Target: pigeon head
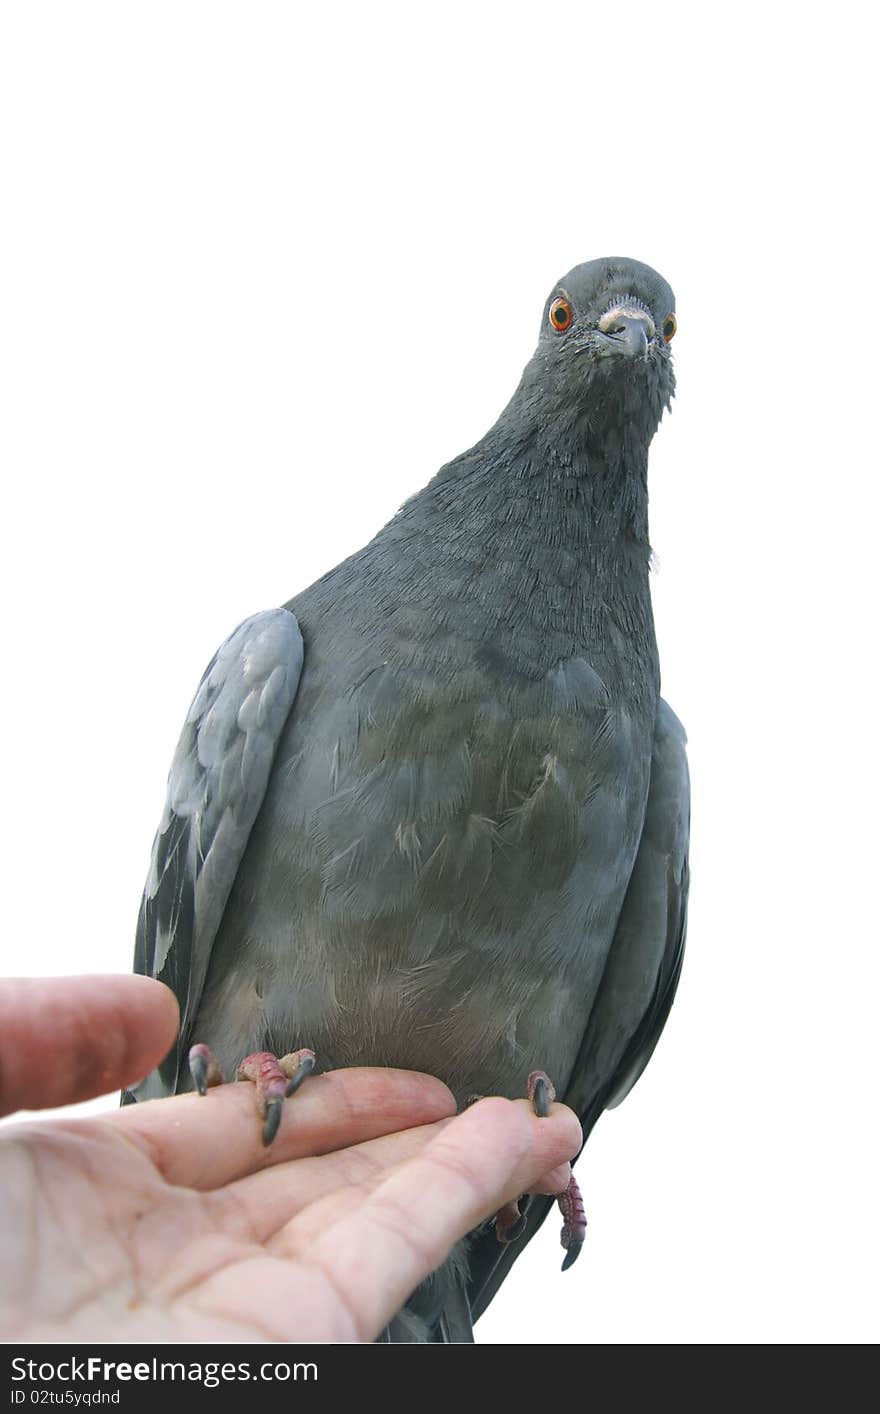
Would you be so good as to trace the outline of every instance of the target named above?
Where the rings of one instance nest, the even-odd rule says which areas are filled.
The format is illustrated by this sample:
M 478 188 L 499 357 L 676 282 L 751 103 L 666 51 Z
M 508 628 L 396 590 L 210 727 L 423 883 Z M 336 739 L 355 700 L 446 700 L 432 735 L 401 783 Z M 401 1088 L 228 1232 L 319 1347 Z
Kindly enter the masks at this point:
M 622 447 L 646 448 L 675 390 L 670 347 L 676 328 L 674 293 L 666 281 L 650 267 L 632 259 L 609 257 L 577 265 L 553 286 L 545 303 L 538 346 L 525 372 L 515 400 L 518 412 L 558 437 L 575 439 L 596 450 Z
M 613 376 L 653 367 L 656 371 L 668 364 L 668 348 L 676 329 L 674 294 L 665 280 L 650 267 L 630 259 L 605 258 L 578 265 L 556 283 L 546 302 L 542 321 L 540 351 L 551 357 L 558 367 L 569 368 L 574 359 L 586 355 L 592 363 L 607 364 Z M 578 372 L 570 370 L 575 381 Z

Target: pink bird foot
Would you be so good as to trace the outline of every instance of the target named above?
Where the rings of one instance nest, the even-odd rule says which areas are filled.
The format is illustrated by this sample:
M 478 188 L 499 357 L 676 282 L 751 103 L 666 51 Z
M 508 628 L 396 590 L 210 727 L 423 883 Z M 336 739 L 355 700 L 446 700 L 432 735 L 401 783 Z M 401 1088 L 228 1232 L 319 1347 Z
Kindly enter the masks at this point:
M 520 1204 L 527 1204 L 527 1199 L 522 1198 L 510 1202 L 500 1209 L 495 1218 L 495 1227 L 496 1237 L 499 1242 L 506 1245 L 519 1239 L 525 1230 L 526 1226 L 526 1211 L 521 1210 Z
M 577 1259 L 583 1246 L 587 1225 L 582 1196 L 573 1174 L 565 1191 L 557 1196 L 557 1202 L 564 1221 L 559 1240 L 566 1253 L 562 1266 L 563 1271 L 569 1269 Z M 519 1239 L 526 1229 L 529 1200 L 528 1194 L 505 1205 L 495 1216 L 495 1233 L 498 1242 L 506 1245 Z M 550 1105 L 556 1100 L 555 1087 L 546 1072 L 535 1070 L 528 1075 L 526 1093 L 538 1117 L 548 1117 Z M 472 1094 L 465 1103 L 464 1109 L 484 1097 Z
M 265 1147 L 270 1145 L 276 1136 L 280 1123 L 283 1100 L 292 1095 L 315 1068 L 315 1053 L 308 1049 L 302 1049 L 281 1058 L 267 1052 L 255 1053 L 243 1059 L 236 1072 L 235 1079 L 254 1082 L 258 1113 L 263 1120 L 262 1141 Z M 190 1072 L 197 1090 L 203 1096 L 209 1088 L 223 1083 L 222 1070 L 209 1047 L 203 1044 L 196 1044 L 189 1051 Z
M 577 1259 L 583 1246 L 587 1224 L 582 1197 L 576 1178 L 572 1175 L 566 1190 L 556 1198 L 563 1218 L 563 1226 L 559 1237 L 566 1254 L 562 1266 L 563 1271 L 569 1269 Z M 527 1095 L 539 1117 L 548 1117 L 550 1104 L 556 1099 L 555 1087 L 544 1071 L 533 1071 L 527 1079 Z
M 573 1174 L 567 1188 L 557 1199 L 558 1205 L 563 1218 L 563 1225 L 560 1236 L 561 1244 L 566 1253 L 562 1266 L 562 1272 L 571 1267 L 577 1259 L 582 1248 L 586 1233 L 587 1222 L 581 1192 Z

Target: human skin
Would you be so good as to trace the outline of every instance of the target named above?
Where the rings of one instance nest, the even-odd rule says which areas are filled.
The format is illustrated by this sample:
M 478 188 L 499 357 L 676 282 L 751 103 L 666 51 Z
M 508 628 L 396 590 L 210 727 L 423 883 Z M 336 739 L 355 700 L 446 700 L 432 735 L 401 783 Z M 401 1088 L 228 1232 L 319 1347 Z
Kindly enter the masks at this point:
M 452 1095 L 438 1079 L 410 1072 L 365 1067 L 314 1076 L 284 1105 L 288 1113 L 271 1148 L 263 1148 L 251 1085 L 241 1083 L 134 1105 L 93 1118 L 24 1123 L 0 1129 L 0 1239 L 4 1256 L 0 1339 L 20 1341 L 369 1341 L 375 1338 L 421 1280 L 441 1263 L 456 1240 L 524 1192 L 559 1192 L 565 1188 L 582 1136 L 575 1114 L 559 1103 L 540 1120 L 527 1100 L 484 1099 L 457 1116 Z M 135 1083 L 161 1059 L 177 1034 L 177 1006 L 170 991 L 152 979 L 132 975 L 41 980 L 15 979 L 0 983 L 0 1113 L 73 1103 Z

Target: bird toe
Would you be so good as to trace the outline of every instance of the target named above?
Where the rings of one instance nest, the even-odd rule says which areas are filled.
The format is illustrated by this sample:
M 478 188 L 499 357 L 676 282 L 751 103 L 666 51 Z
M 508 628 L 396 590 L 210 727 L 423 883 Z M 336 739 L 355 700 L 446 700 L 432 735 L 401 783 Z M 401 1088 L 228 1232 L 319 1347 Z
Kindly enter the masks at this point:
M 255 1086 L 258 1113 L 263 1120 L 262 1143 L 266 1148 L 274 1141 L 280 1126 L 284 1099 L 292 1095 L 315 1068 L 315 1053 L 304 1049 L 278 1059 L 273 1053 L 265 1052 L 255 1053 L 245 1058 L 238 1067 L 235 1078 L 252 1082 Z
M 195 1087 L 199 1094 L 204 1096 L 209 1088 L 223 1083 L 223 1076 L 221 1068 L 210 1048 L 206 1045 L 197 1042 L 190 1049 L 188 1055 L 189 1068 Z
M 527 1097 L 532 1103 L 537 1117 L 546 1118 L 549 1114 L 549 1109 L 556 1097 L 555 1087 L 545 1072 L 537 1070 L 530 1073 L 527 1082 Z

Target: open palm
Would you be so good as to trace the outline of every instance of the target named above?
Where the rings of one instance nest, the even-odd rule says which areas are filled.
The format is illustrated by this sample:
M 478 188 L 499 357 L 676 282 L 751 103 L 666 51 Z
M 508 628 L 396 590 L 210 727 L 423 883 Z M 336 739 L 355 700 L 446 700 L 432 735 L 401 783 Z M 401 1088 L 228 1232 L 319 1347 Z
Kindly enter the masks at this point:
M 440 1264 L 455 1241 L 517 1194 L 564 1189 L 581 1134 L 577 1119 L 561 1104 L 539 1121 L 526 1101 L 484 1100 L 457 1117 L 449 1090 L 432 1077 L 385 1069 L 360 1069 L 315 1076 L 286 1104 L 279 1136 L 269 1150 L 262 1148 L 252 1086 L 243 1083 L 128 1107 L 99 1118 L 22 1124 L 0 1130 L 0 1229 L 5 1257 L 4 1289 L 0 1302 L 0 1339 L 45 1341 L 361 1341 L 374 1339 L 418 1283 Z M 69 1103 L 134 1082 L 168 1050 L 178 1025 L 174 998 L 162 985 L 138 976 L 5 982 L 0 989 L 0 1113 Z

